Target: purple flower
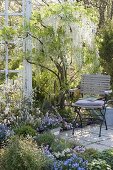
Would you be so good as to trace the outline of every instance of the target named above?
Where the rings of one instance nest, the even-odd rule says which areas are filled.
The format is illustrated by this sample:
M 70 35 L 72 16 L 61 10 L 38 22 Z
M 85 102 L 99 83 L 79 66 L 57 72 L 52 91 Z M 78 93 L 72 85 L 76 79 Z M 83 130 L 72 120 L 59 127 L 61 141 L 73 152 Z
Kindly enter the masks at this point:
M 81 164 L 83 161 L 83 159 L 79 157 L 78 159 Z
M 77 155 L 73 153 L 72 157 L 73 155 L 73 158 L 77 158 Z
M 74 163 L 73 165 L 72 163 L 72 168 L 76 168 L 80 166 L 79 165 L 78 163 Z
M 69 164 L 69 160 L 66 160 L 64 163 L 65 167 L 66 166 Z
M 80 167 L 79 166 L 77 170 L 85 170 L 85 168 Z

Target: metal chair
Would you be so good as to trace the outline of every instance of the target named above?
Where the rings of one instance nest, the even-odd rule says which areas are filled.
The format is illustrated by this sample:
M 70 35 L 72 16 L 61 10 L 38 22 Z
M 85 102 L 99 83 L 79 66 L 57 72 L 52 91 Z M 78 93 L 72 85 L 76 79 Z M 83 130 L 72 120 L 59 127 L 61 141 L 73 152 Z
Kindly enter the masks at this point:
M 72 132 L 74 135 L 74 132 L 76 124 L 77 119 L 79 119 L 80 123 L 80 127 L 83 127 L 83 122 L 84 120 L 82 112 L 83 109 L 88 110 L 89 110 L 90 116 L 90 117 L 93 121 L 93 119 L 96 115 L 96 119 L 100 121 L 100 123 L 99 138 L 101 135 L 101 129 L 104 122 L 107 131 L 107 125 L 105 116 L 106 112 L 107 94 L 112 91 L 110 91 L 110 76 L 108 75 L 97 74 L 95 75 L 83 74 L 85 75 L 82 75 L 80 87 L 80 91 L 82 95 L 82 98 L 77 101 L 71 105 L 74 107 L 74 110 L 76 114 L 76 116 L 73 122 L 73 132 Z

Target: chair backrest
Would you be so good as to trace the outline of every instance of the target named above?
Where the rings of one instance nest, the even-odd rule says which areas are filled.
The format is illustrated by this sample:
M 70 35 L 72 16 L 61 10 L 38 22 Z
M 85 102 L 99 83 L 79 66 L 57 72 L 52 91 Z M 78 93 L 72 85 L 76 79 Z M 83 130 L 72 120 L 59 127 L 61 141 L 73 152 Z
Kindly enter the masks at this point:
M 110 90 L 110 77 L 109 75 L 97 74 L 86 74 L 82 75 L 81 81 L 80 90 L 83 95 L 87 94 L 90 95 L 101 95 L 105 94 L 105 91 Z

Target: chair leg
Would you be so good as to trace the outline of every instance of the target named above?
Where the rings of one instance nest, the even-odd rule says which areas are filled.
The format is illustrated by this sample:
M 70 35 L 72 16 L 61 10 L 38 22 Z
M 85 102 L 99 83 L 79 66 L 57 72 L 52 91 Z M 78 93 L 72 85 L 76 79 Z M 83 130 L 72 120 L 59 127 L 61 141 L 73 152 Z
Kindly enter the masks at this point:
M 105 120 L 105 125 L 107 131 L 108 129 L 106 119 Z
M 75 108 L 75 113 L 76 111 L 77 115 L 73 122 L 73 124 L 72 135 L 74 135 L 74 131 L 76 126 L 77 117 L 78 118 L 79 116 L 80 124 L 81 129 L 83 127 L 82 122 L 82 117 L 80 113 L 80 108 Z
M 72 135 L 74 135 L 74 132 L 76 124 L 76 120 L 75 118 L 73 122 Z
M 78 115 L 80 122 L 80 126 L 82 129 L 83 126 L 82 121 L 82 117 L 80 111 L 81 108 L 78 108 L 76 111 Z
M 108 130 L 107 126 L 106 117 L 105 119 L 106 107 L 103 114 L 102 110 L 100 110 L 101 115 L 103 119 L 100 126 L 99 137 L 101 137 L 101 130 L 103 122 L 105 123 L 106 130 Z
M 103 122 L 103 120 L 100 125 L 99 136 L 100 138 L 101 136 L 101 130 Z
M 79 111 L 79 116 L 80 120 L 81 128 L 83 128 L 82 119 L 80 112 Z
M 105 107 L 104 112 L 103 114 L 101 109 L 100 111 L 103 118 L 103 120 L 105 124 L 106 130 L 108 130 L 107 125 L 107 124 L 105 116 L 106 112 L 106 108 Z
M 106 130 L 108 130 L 107 125 L 106 118 L 105 117 L 106 111 L 106 107 L 105 109 L 104 118 Z

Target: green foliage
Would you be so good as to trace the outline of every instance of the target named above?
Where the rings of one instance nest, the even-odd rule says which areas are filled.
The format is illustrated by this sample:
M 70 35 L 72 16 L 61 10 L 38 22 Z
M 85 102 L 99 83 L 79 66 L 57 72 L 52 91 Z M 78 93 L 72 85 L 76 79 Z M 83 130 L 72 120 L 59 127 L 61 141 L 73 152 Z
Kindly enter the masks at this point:
M 45 133 L 37 135 L 35 138 L 36 141 L 39 146 L 43 144 L 44 145 L 46 146 L 47 145 L 51 146 L 52 144 L 52 142 L 53 144 L 55 140 L 55 136 L 52 134 L 48 132 L 47 134 L 45 131 Z
M 71 60 L 75 54 L 77 50 L 73 43 L 73 31 L 76 29 L 73 29 L 73 24 L 78 26 L 82 25 L 82 19 L 84 16 L 92 21 L 96 20 L 93 18 L 96 18 L 95 11 L 92 7 L 87 9 L 80 3 L 70 3 L 67 1 L 63 3 L 53 3 L 40 8 L 40 10 L 34 11 L 30 23 L 26 21 L 24 31 L 23 29 L 23 25 L 19 26 L 17 30 L 12 27 L 3 27 L 0 32 L 0 37 L 6 42 L 13 41 L 13 38 L 19 36 L 19 38 L 23 36 L 24 38 L 30 35 L 32 38 L 32 51 L 28 52 L 23 52 L 21 44 L 17 48 L 15 44 L 8 43 L 9 56 L 14 57 L 16 56 L 22 58 L 26 58 L 31 61 L 38 66 L 51 72 L 54 76 L 51 75 L 45 78 L 45 75 L 41 75 L 44 73 L 38 73 L 38 75 L 44 77 L 40 83 L 38 90 L 45 94 L 40 95 L 42 98 L 48 95 L 50 90 L 54 94 L 54 79 L 57 83 L 57 87 L 56 90 L 55 95 L 60 95 L 63 99 L 63 95 L 70 85 L 70 79 L 68 79 L 67 71 L 70 65 L 73 64 Z M 9 69 L 18 69 L 21 61 L 17 59 L 17 61 L 9 61 Z M 9 17 L 9 23 L 14 26 L 23 21 L 19 17 L 17 21 L 15 21 L 15 17 Z M 93 60 L 91 56 L 89 61 L 87 60 L 88 65 Z M 14 77 L 10 73 L 10 78 Z M 78 56 L 76 62 L 80 59 Z M 45 81 L 46 80 L 46 84 L 42 85 Z M 48 82 L 51 78 L 51 83 Z M 82 51 L 82 49 L 79 50 Z
M 21 86 L 21 82 L 17 80 L 15 84 L 14 85 L 10 85 L 4 86 L 4 84 L 1 85 L 1 89 L 4 89 L 0 91 L 1 100 L 1 104 L 0 111 L 1 112 L 0 116 L 0 120 L 2 121 L 8 117 L 12 116 L 14 119 L 14 116 L 18 116 L 16 115 L 20 114 L 20 112 L 22 104 L 22 95 Z M 5 88 L 5 92 L 4 94 L 4 90 Z M 12 122 L 14 120 L 13 118 Z
M 105 72 L 110 75 L 112 80 L 111 83 L 113 86 L 113 66 L 112 68 L 113 64 L 113 23 L 111 22 L 110 21 L 102 31 L 102 33 L 100 39 L 100 45 L 99 49 L 100 59 L 101 64 L 103 68 L 103 72 Z
M 75 115 L 71 108 L 69 107 L 66 108 L 66 106 L 64 109 L 60 109 L 59 112 L 61 116 L 61 117 L 65 118 L 67 122 L 70 122 L 68 123 L 72 122 L 75 116 Z
M 51 148 L 53 152 L 61 152 L 66 149 L 68 148 L 72 148 L 74 145 L 74 143 L 67 141 L 63 139 L 57 139 L 52 143 Z
M 50 102 L 54 100 L 55 95 L 58 96 L 58 82 L 56 82 L 56 77 L 50 72 L 48 72 L 44 70 L 39 70 L 38 74 L 37 75 L 37 71 L 38 70 L 34 69 L 33 76 L 33 87 L 35 88 L 34 93 L 34 98 L 37 102 L 37 104 L 41 104 L 39 103 L 43 104 L 44 100 L 48 100 Z M 50 82 L 51 80 L 51 84 Z
M 79 153 L 79 157 L 80 156 L 84 159 L 89 161 L 87 162 L 91 162 L 95 159 L 98 159 L 99 157 L 100 152 L 92 148 L 88 148 L 90 149 L 86 149 L 85 152 L 81 153 Z M 90 156 L 89 157 L 89 155 L 90 155 Z
M 30 141 L 23 139 L 25 140 L 18 139 L 18 137 L 15 137 L 15 138 L 11 140 L 11 142 L 8 147 L 8 148 L 5 149 L 2 155 L 0 163 L 0 168 L 3 170 L 36 170 L 34 169 L 41 170 L 45 170 L 49 169 L 50 162 L 49 161 L 43 154 L 41 150 L 40 150 L 35 147 L 35 143 L 33 143 Z
M 113 170 L 113 149 L 108 149 L 110 150 L 106 150 L 102 152 L 101 152 L 99 156 L 101 160 L 102 159 L 104 160 L 108 163 L 106 164 L 109 164 Z
M 88 73 L 93 74 L 99 72 L 100 72 L 100 63 L 97 57 L 97 49 L 93 50 L 95 49 L 90 49 L 86 46 L 85 45 L 83 49 L 84 59 L 84 63 L 82 71 L 83 69 L 83 73 Z
M 16 31 L 12 28 L 14 27 L 6 26 L 4 27 L 0 30 L 0 36 L 3 40 L 7 42 L 8 41 L 12 40 L 13 39 L 15 34 L 16 34 Z
M 15 29 L 11 26 L 4 26 L 0 31 L 0 39 L 3 41 L 5 41 L 5 45 L 4 43 L 3 46 L 0 50 L 0 55 L 2 56 L 1 60 L 3 57 L 3 61 L 1 61 L 0 65 L 0 69 L 3 69 L 4 71 L 5 67 L 5 58 L 4 58 L 6 54 L 6 46 L 5 48 L 6 44 L 8 48 L 8 54 L 10 57 L 10 59 L 8 61 L 8 69 L 14 70 L 19 68 L 21 64 L 22 60 L 20 59 L 22 59 L 21 54 L 22 56 L 22 48 L 17 46 L 19 45 L 17 43 L 15 46 L 15 43 L 10 43 L 10 41 L 15 41 L 14 38 L 15 40 L 15 36 L 17 36 L 17 30 Z M 18 76 L 17 73 L 11 73 L 8 75 L 10 79 L 13 79 Z M 5 78 L 5 76 L 3 75 L 1 75 L 1 82 L 2 84 Z
M 88 160 L 89 164 L 90 162 L 89 167 L 89 169 L 94 170 L 92 169 L 97 170 L 97 169 L 100 170 L 98 169 L 102 170 L 100 169 L 105 170 L 103 169 L 107 170 L 107 167 L 109 170 L 110 166 L 112 170 L 113 168 L 113 150 L 111 149 L 100 152 L 92 148 L 90 149 L 86 149 L 84 153 L 80 154 L 82 153 L 79 153 L 79 157 L 80 155 L 83 159 Z
M 14 130 L 17 135 L 21 136 L 26 137 L 27 135 L 34 136 L 36 135 L 36 131 L 29 125 L 24 125 L 26 124 L 23 125 L 18 127 Z
M 66 141 L 63 139 L 57 139 L 54 135 L 49 132 L 45 132 L 45 133 L 37 135 L 35 138 L 36 141 L 39 146 L 44 145 L 44 146 L 49 145 L 51 148 L 53 152 L 62 152 L 62 151 L 67 148 L 71 148 L 75 145 L 74 144 L 73 142 Z
M 76 28 L 75 27 L 84 24 L 82 20 L 84 15 L 89 21 L 93 18 L 92 17 L 91 10 L 88 10 L 83 7 L 80 3 L 74 3 L 72 4 L 68 2 L 63 2 L 65 3 L 57 3 L 50 4 L 47 6 L 42 7 L 39 11 L 34 11 L 32 18 L 30 22 L 30 33 L 26 32 L 32 36 L 33 40 L 32 59 L 31 58 L 31 54 L 26 53 L 26 57 L 28 61 L 31 61 L 42 69 L 52 73 L 54 75 L 52 80 L 52 77 L 51 79 L 51 83 L 52 84 L 48 83 L 48 78 L 46 84 L 44 85 L 47 90 L 51 88 L 52 89 L 51 91 L 56 95 L 54 91 L 54 83 L 53 79 L 55 79 L 57 83 L 57 89 L 56 89 L 58 96 L 58 102 L 61 108 L 63 108 L 65 98 L 64 98 L 66 90 L 69 89 L 70 83 L 70 76 L 68 76 L 68 71 L 70 71 L 70 66 L 75 64 L 75 61 L 77 66 L 80 60 L 81 64 L 81 67 L 84 65 L 86 66 L 86 61 L 88 66 L 92 61 L 95 57 L 97 60 L 94 53 L 93 57 L 89 57 L 89 60 L 84 59 L 84 55 L 82 53 L 83 49 L 81 43 L 81 48 L 75 47 L 74 37 L 75 32 Z M 77 52 L 79 49 L 79 54 L 81 54 L 81 59 L 79 59 Z M 28 30 L 26 26 L 24 31 Z M 82 68 L 80 69 L 79 67 L 79 72 L 81 72 Z M 90 65 L 90 68 L 92 68 L 92 65 Z M 73 59 L 76 58 L 76 61 Z M 49 93 L 46 94 L 49 96 Z M 93 54 L 93 49 L 92 52 Z M 94 64 L 95 65 L 98 63 Z
M 6 132 L 5 131 L 0 129 L 0 147 L 2 144 L 6 139 Z
M 105 160 L 97 159 L 99 160 L 94 159 L 90 164 L 89 162 L 88 169 L 91 170 L 112 170 L 110 166 L 107 164 Z

